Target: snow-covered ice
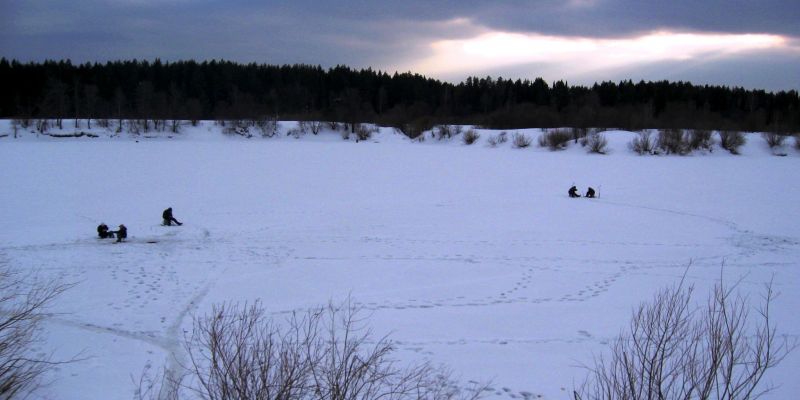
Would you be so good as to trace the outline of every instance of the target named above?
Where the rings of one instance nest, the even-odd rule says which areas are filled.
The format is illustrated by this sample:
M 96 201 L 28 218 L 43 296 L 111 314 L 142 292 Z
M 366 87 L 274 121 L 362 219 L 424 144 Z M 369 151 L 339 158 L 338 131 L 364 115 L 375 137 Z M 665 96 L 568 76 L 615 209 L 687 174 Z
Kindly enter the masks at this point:
M 147 364 L 157 369 L 183 357 L 180 343 L 193 315 L 203 315 L 215 302 L 260 300 L 278 319 L 287 312 L 352 297 L 369 315 L 372 328 L 396 341 L 401 359 L 449 365 L 464 380 L 492 380 L 490 398 L 535 397 L 565 399 L 586 372 L 581 368 L 627 325 L 633 306 L 650 299 L 657 289 L 677 282 L 691 262 L 687 277 L 703 294 L 722 274 L 730 282 L 743 278 L 740 288 L 757 301 L 765 283 L 773 279 L 779 295 L 772 308 L 779 332 L 797 338 L 800 332 L 796 311 L 800 305 L 800 188 L 797 184 L 800 153 L 787 145 L 784 158 L 773 156 L 761 138 L 751 133 L 740 157 L 720 150 L 688 156 L 637 156 L 626 148 L 634 133 L 608 131 L 609 155 L 589 155 L 578 144 L 558 153 L 539 148 L 514 149 L 509 142 L 492 149 L 485 142 L 495 131 L 481 130 L 480 142 L 468 147 L 458 140 L 413 142 L 385 127 L 367 142 L 343 141 L 337 133 L 265 139 L 223 136 L 210 121 L 170 138 L 164 132 L 153 138 L 114 137 L 59 139 L 44 137 L 0 138 L 0 264 L 77 284 L 51 306 L 42 350 L 64 358 L 79 354 L 83 361 L 57 366 L 41 396 L 54 399 L 130 399 L 137 379 Z M 767 398 L 792 399 L 800 392 L 800 352 L 794 352 L 766 378 L 779 387 Z M 95 238 L 98 223 L 128 226 L 129 241 L 121 244 Z M 574 183 L 583 193 L 589 185 L 599 190 L 599 199 L 569 199 L 565 191 Z M 183 227 L 160 226 L 161 210 L 171 206 Z M 1 121 L 0 133 L 10 132 L 8 121 Z M 540 130 L 521 130 L 535 140 Z

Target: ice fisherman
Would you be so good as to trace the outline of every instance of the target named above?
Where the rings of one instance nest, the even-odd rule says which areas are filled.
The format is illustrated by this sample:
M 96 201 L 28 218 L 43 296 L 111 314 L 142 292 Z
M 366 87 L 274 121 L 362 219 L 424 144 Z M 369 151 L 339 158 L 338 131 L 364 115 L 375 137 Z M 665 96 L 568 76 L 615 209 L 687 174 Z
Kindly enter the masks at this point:
M 109 233 L 116 234 L 117 239 L 116 241 L 117 243 L 122 241 L 127 238 L 127 229 L 124 224 L 120 224 L 117 231 L 112 231 Z
M 115 236 L 109 231 L 109 227 L 104 223 L 100 223 L 102 224 L 98 225 L 97 230 L 99 238 L 103 239 L 108 238 L 112 238 Z
M 577 189 L 576 186 L 573 185 L 568 191 L 569 197 L 574 198 L 579 197 L 581 196 L 577 193 Z
M 183 224 L 176 219 L 175 219 L 172 212 L 172 208 L 170 207 L 163 211 L 162 215 L 163 221 L 163 225 L 167 226 L 171 226 L 173 221 L 174 222 L 179 226 Z
M 593 188 L 589 187 L 585 195 L 586 198 L 594 198 L 595 196 L 595 191 Z

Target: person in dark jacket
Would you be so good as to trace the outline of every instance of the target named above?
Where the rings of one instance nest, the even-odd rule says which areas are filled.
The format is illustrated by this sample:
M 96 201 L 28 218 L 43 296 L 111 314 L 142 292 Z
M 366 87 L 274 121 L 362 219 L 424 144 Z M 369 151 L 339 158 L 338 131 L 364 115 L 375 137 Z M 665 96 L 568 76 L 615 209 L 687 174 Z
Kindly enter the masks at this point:
M 581 196 L 577 193 L 577 189 L 574 185 L 569 189 L 568 193 L 571 198 L 579 197 Z
M 112 238 L 115 236 L 109 231 L 109 227 L 104 223 L 100 223 L 102 224 L 98 225 L 97 230 L 99 238 L 103 239 L 108 238 Z
M 593 188 L 589 187 L 585 195 L 585 197 L 590 198 L 594 198 L 595 196 L 595 191 Z
M 175 219 L 172 213 L 172 208 L 170 207 L 163 211 L 162 215 L 163 221 L 163 225 L 167 226 L 171 226 L 173 221 L 174 222 L 178 225 L 182 225 L 183 224 L 176 219 Z
M 127 228 L 123 225 L 125 224 L 120 224 L 118 229 L 117 231 L 113 231 L 110 233 L 115 233 L 117 238 L 116 242 L 120 242 L 127 238 Z

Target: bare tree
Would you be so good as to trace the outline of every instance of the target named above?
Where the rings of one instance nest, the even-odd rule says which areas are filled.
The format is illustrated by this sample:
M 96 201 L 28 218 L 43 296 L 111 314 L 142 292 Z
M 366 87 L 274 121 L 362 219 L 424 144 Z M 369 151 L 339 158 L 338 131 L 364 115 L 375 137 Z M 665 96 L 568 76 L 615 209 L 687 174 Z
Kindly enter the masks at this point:
M 312 134 L 316 135 L 319 134 L 322 129 L 324 124 L 320 121 L 315 120 L 313 121 L 308 121 L 307 124 Z
M 195 319 L 193 333 L 184 343 L 189 360 L 184 376 L 165 371 L 160 379 L 140 378 L 138 394 L 140 399 L 162 396 L 172 399 L 179 398 L 180 391 L 164 389 L 165 385 L 184 388 L 201 399 L 292 399 L 364 400 L 381 399 L 393 400 L 420 399 L 443 400 L 478 399 L 484 387 L 475 387 L 468 390 L 459 388 L 449 371 L 426 364 L 401 367 L 390 357 L 395 347 L 386 337 L 376 339 L 366 325 L 366 320 L 359 316 L 357 307 L 347 300 L 343 305 L 314 308 L 305 313 L 294 313 L 285 321 L 275 321 L 267 317 L 260 302 L 242 306 L 227 304 L 213 307 L 210 315 Z
M 95 110 L 98 100 L 98 86 L 89 84 L 84 86 L 84 94 L 86 114 L 87 124 L 87 129 L 91 129 L 91 121 L 94 116 Z
M 629 330 L 621 335 L 612 343 L 609 357 L 597 357 L 586 381 L 574 394 L 575 399 L 646 399 L 650 400 L 691 399 L 722 399 L 737 400 L 756 399 L 773 388 L 767 385 L 761 385 L 765 373 L 779 363 L 797 344 L 786 339 L 779 340 L 769 309 L 775 296 L 770 283 L 766 288 L 756 321 L 751 321 L 749 299 L 734 290 L 737 284 L 729 288 L 721 281 L 714 286 L 704 309 L 696 309 L 692 303 L 693 287 L 680 285 L 659 291 L 651 302 L 640 305 L 633 314 Z
M 40 327 L 46 306 L 71 286 L 52 282 L 37 281 L 32 275 L 23 275 L 5 268 L 0 268 L 0 398 L 5 399 L 22 398 L 39 389 L 42 375 L 51 368 L 66 361 L 54 361 L 49 354 L 34 354 L 32 348 L 41 342 Z
M 123 128 L 123 117 L 124 119 L 123 111 L 126 105 L 126 98 L 123 91 L 119 86 L 115 90 L 114 99 L 115 113 L 118 122 L 117 133 L 122 132 Z

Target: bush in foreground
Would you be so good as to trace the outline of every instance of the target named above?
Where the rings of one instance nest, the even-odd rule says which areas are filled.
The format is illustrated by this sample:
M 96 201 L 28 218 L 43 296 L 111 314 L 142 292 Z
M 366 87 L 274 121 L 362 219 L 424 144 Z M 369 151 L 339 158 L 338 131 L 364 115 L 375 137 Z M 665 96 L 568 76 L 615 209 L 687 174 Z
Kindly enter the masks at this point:
M 40 327 L 45 307 L 59 295 L 68 289 L 71 285 L 62 285 L 51 282 L 37 282 L 30 276 L 23 276 L 2 267 L 0 276 L 0 399 L 26 398 L 39 388 L 42 375 L 64 361 L 55 361 L 47 354 L 34 354 L 33 348 L 41 342 Z
M 358 314 L 358 309 L 348 302 L 343 305 L 316 308 L 301 314 L 294 314 L 285 321 L 276 321 L 268 317 L 260 303 L 241 306 L 230 304 L 215 306 L 209 315 L 195 319 L 192 334 L 184 341 L 189 360 L 183 371 L 165 371 L 161 379 L 142 378 L 139 383 L 137 398 L 180 399 L 186 392 L 203 399 L 282 399 L 286 400 L 325 399 L 337 400 L 408 399 L 454 400 L 479 398 L 484 387 L 460 389 L 448 370 L 424 364 L 401 367 L 392 357 L 395 350 L 394 344 L 385 337 L 375 337 Z
M 760 384 L 767 371 L 777 365 L 797 345 L 784 338 L 779 340 L 768 309 L 775 295 L 771 285 L 767 285 L 763 303 L 759 309 L 755 321 L 750 319 L 748 299 L 720 283 L 715 285 L 704 308 L 696 310 L 692 303 L 693 288 L 680 285 L 660 291 L 651 302 L 640 305 L 633 313 L 629 329 L 610 344 L 610 356 L 596 358 L 586 382 L 573 393 L 576 400 L 657 399 L 719 399 L 740 400 L 755 399 L 773 388 Z

